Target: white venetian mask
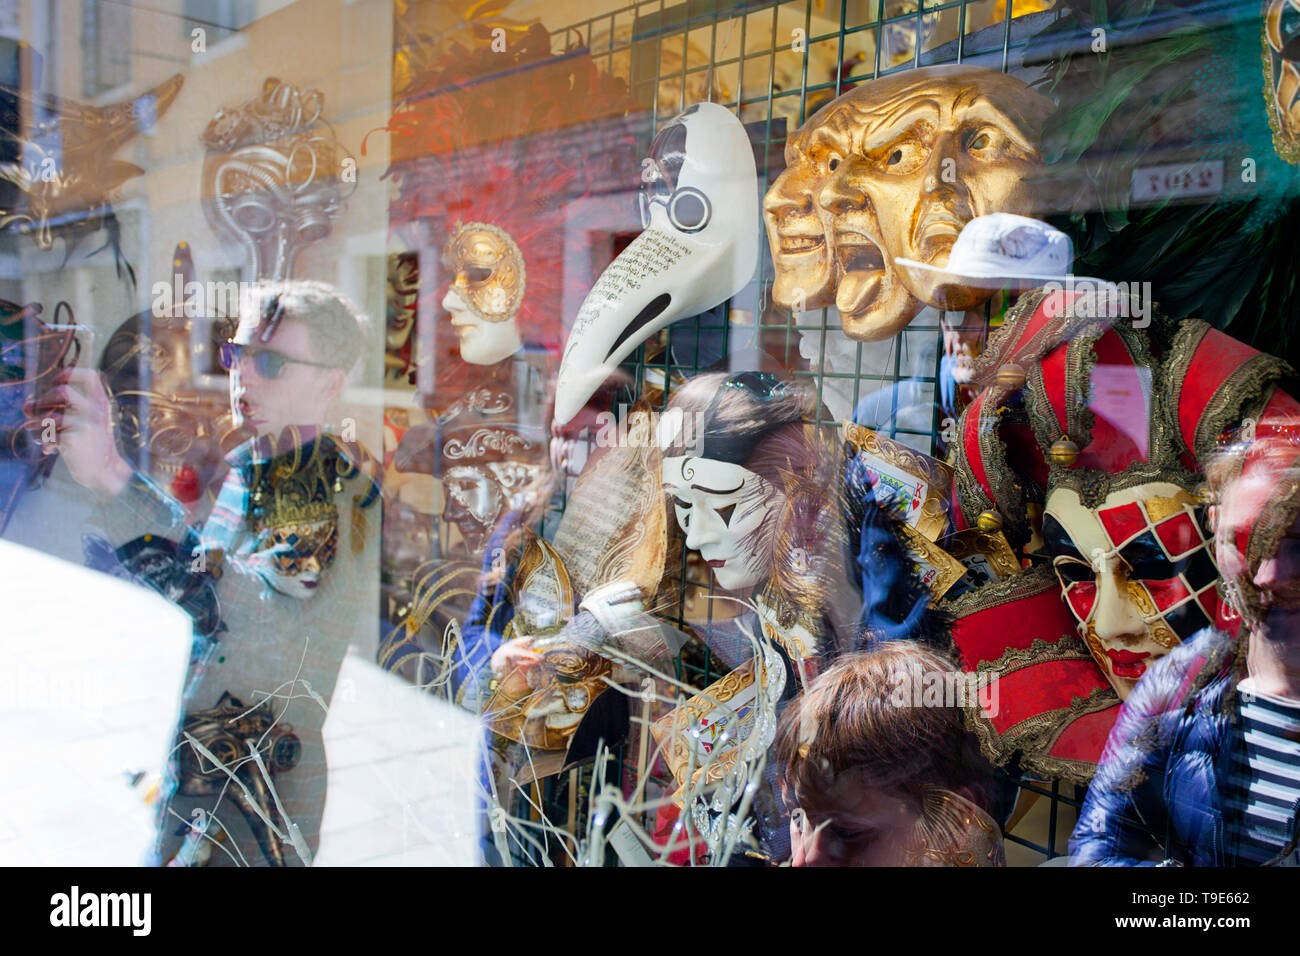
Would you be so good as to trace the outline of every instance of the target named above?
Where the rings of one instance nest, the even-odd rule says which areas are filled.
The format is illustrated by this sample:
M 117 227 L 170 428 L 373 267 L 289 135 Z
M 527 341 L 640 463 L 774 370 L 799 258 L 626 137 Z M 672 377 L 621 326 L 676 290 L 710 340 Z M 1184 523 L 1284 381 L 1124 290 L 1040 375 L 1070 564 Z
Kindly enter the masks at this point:
M 712 570 L 719 585 L 729 591 L 743 590 L 759 584 L 769 572 L 776 535 L 776 524 L 781 504 L 781 492 L 760 476 L 739 465 L 701 457 L 678 456 L 664 458 L 662 469 L 663 488 L 671 495 L 678 524 L 686 535 L 686 546 L 700 553 Z
M 451 317 L 451 324 L 458 337 L 461 357 L 465 362 L 476 365 L 493 365 L 509 358 L 523 346 L 514 317 L 499 322 L 487 321 L 473 311 L 454 286 L 446 294 L 441 304 Z

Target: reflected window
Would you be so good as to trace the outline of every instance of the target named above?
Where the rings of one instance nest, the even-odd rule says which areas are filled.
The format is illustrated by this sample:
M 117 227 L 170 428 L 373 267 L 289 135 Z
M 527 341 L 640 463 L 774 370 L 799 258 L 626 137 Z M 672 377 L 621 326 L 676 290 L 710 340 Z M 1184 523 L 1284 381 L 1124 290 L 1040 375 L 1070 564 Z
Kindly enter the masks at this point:
M 130 84 L 132 76 L 131 51 L 132 46 L 131 9 L 126 5 L 90 0 L 83 0 L 82 13 L 83 93 L 89 97 L 97 97 L 106 92 Z

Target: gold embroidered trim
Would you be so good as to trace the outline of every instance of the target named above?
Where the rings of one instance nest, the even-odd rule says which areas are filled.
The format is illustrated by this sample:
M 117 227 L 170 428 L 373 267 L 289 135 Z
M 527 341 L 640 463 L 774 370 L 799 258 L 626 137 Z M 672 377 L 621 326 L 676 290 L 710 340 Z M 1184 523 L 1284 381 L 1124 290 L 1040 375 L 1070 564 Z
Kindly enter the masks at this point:
M 1171 419 L 1180 449 L 1187 450 L 1182 438 L 1178 412 L 1181 401 L 1181 390 L 1194 354 L 1211 327 L 1201 320 L 1189 319 L 1179 324 L 1163 362 L 1166 372 L 1160 397 L 1162 407 Z
M 978 515 L 983 511 L 990 510 L 1001 512 L 999 504 L 989 497 L 982 486 L 975 480 L 972 468 L 967 458 L 964 437 L 951 444 L 949 462 L 954 472 L 958 505 L 968 525 L 975 527 Z M 963 411 L 959 424 L 959 435 L 964 435 L 967 415 L 973 413 L 974 405 Z M 996 427 L 996 417 L 989 423 Z M 985 423 L 981 421 L 979 428 L 985 427 Z
M 1019 477 L 1009 465 L 1007 447 L 1000 434 L 1001 415 L 999 414 L 987 429 L 981 427 L 979 442 L 986 476 L 1004 521 L 1003 530 L 1013 544 L 1022 545 L 1030 539 L 1031 533 L 1027 519 L 1027 507 L 1024 487 L 1020 484 Z
M 1032 715 L 1020 721 L 999 735 L 978 702 L 962 707 L 966 726 L 975 734 L 985 755 L 997 765 L 1005 765 L 1019 750 L 1023 769 L 1086 785 L 1095 771 L 1095 764 L 1088 761 L 1069 760 L 1051 756 L 1049 752 L 1066 728 L 1082 716 L 1101 711 L 1118 703 L 1118 696 L 1108 684 L 1097 688 L 1085 698 L 1073 698 L 1068 706 Z M 995 662 L 981 661 L 976 669 L 981 675 L 990 674 L 999 679 L 1028 665 L 1067 660 L 1086 660 L 1095 665 L 1090 653 L 1079 639 L 1072 635 L 1065 635 L 1056 641 L 1035 640 L 1028 648 L 1011 648 Z
M 941 608 L 957 620 L 1008 603 L 1035 596 L 1047 590 L 1059 590 L 1060 584 L 1052 568 L 1046 565 L 1039 565 L 1024 572 L 964 593 L 941 603 Z
M 1115 323 L 1112 317 L 1075 314 L 1073 302 L 1067 304 L 1061 313 L 1045 321 L 1040 329 L 1012 351 L 1012 347 L 1022 334 L 1020 327 L 1029 321 L 1042 302 L 1052 293 L 1041 288 L 1024 293 L 1008 312 L 1003 327 L 992 334 L 981 357 L 976 360 L 973 381 L 982 388 L 997 387 L 996 375 L 999 368 L 1012 360 L 1026 368 L 1037 365 L 1042 356 L 1064 341 L 1094 340 Z
M 1300 163 L 1300 139 L 1283 129 L 1277 116 L 1275 91 L 1276 81 L 1273 71 L 1271 52 L 1264 30 L 1261 28 L 1262 59 L 1264 78 L 1263 94 L 1265 98 L 1265 106 L 1272 137 L 1273 147 L 1278 156 L 1284 161 L 1291 164 Z
M 981 355 L 975 359 L 972 381 L 982 389 L 995 386 L 997 370 L 1010 360 L 1012 347 L 1021 335 L 1020 326 L 1031 317 L 1048 294 L 1045 289 L 1040 288 L 1024 292 L 1007 312 L 1002 326 L 991 333 Z M 1036 341 L 1050 329 L 1051 323 L 1031 339 L 1029 345 L 1031 350 Z
M 1193 437 L 1193 448 L 1187 449 L 1200 462 L 1204 462 L 1216 449 L 1220 435 L 1246 417 L 1248 412 L 1261 410 L 1271 396 L 1271 391 L 1290 371 L 1289 364 L 1276 357 L 1260 353 L 1247 360 L 1236 371 L 1219 383 L 1202 412 Z M 1184 449 L 1179 419 L 1182 386 L 1195 353 L 1211 326 L 1200 320 L 1186 320 L 1179 325 L 1163 367 L 1163 406 L 1167 413 L 1166 425 L 1177 448 Z
M 1110 493 L 1153 482 L 1166 482 L 1186 489 L 1195 488 L 1198 478 L 1180 466 L 1160 467 L 1139 461 L 1131 462 L 1122 472 L 1110 474 L 1091 469 L 1062 469 L 1053 476 L 1052 490 L 1062 488 L 1075 491 L 1084 507 L 1090 510 L 1098 509 Z
M 1061 425 L 1051 404 L 1044 379 L 1041 364 L 1035 364 L 1028 374 L 1026 384 L 1024 405 L 1030 426 L 1037 441 L 1041 448 L 1049 449 L 1055 441 L 1061 437 Z M 1082 449 L 1085 445 L 1079 442 L 1077 436 L 1069 435 Z M 1067 427 L 1070 418 L 1067 413 Z

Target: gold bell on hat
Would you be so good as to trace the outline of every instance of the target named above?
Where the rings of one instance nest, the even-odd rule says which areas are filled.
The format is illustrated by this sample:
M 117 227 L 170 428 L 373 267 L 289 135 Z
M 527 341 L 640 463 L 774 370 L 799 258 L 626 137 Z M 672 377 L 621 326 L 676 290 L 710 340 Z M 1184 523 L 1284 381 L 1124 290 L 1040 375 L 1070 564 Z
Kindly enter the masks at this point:
M 1079 446 L 1066 435 L 1063 435 L 1051 445 L 1049 452 L 1049 458 L 1055 464 L 1062 467 L 1070 467 L 1077 461 L 1080 451 Z
M 985 510 L 978 515 L 977 520 L 977 525 L 980 530 L 989 533 L 1000 531 L 1003 526 L 1003 518 L 997 511 L 991 510 Z
M 1023 367 L 1012 361 L 999 367 L 996 376 L 997 383 L 1000 387 L 1010 390 L 1020 389 L 1026 382 L 1026 373 Z

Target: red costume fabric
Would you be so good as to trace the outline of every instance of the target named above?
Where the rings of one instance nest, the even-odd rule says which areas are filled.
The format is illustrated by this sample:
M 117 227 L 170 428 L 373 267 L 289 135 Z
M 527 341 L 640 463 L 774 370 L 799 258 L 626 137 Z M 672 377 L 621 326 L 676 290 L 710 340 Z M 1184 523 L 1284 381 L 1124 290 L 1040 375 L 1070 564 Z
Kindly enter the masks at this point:
M 1247 462 L 1277 489 L 1263 513 L 1237 531 L 1240 548 L 1256 565 L 1300 511 L 1297 468 L 1300 404 L 1278 388 L 1287 366 L 1194 319 L 1173 324 L 1161 319 L 1145 330 L 1095 312 L 1079 292 L 1037 290 L 1023 295 L 987 348 L 975 372 L 981 391 L 963 414 L 951 462 L 956 472 L 955 527 L 974 527 L 984 513 L 997 514 L 1008 540 L 1038 566 L 945 602 L 954 617 L 954 649 L 964 670 L 981 675 L 989 689 L 965 711 L 989 758 L 1002 764 L 1017 756 L 1023 769 L 1084 784 L 1090 779 L 1119 709 L 1119 699 L 1078 634 L 1078 621 L 1087 619 L 1093 585 L 1083 581 L 1062 587 L 1040 550 L 1030 504 L 1042 505 L 1052 488 L 1070 487 L 1101 522 L 1118 556 L 1137 544 L 1180 569 L 1166 582 L 1142 584 L 1154 608 L 1183 640 L 1210 622 L 1230 631 L 1240 624 L 1220 598 L 1203 523 L 1185 511 L 1153 517 L 1136 504 L 1098 510 L 1110 491 L 1156 481 L 1172 483 L 1196 495 L 1209 461 L 1228 435 L 1245 422 L 1256 438 Z

